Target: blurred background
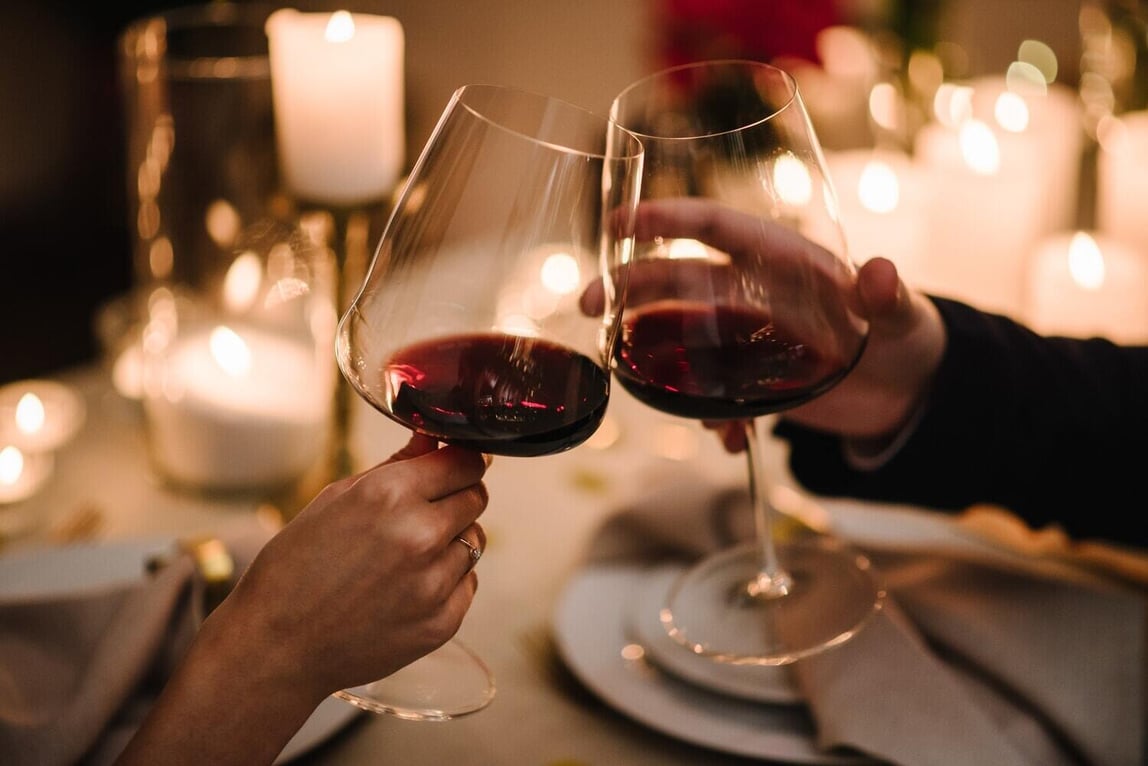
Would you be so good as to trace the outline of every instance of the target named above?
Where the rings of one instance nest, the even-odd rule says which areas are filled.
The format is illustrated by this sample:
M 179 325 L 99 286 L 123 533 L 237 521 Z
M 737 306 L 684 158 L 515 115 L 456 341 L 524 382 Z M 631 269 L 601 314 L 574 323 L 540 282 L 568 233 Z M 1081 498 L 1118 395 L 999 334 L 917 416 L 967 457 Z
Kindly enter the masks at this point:
M 352 2 L 284 3 L 302 10 L 348 10 L 395 16 L 405 32 L 405 104 L 407 168 L 413 161 L 454 88 L 470 82 L 495 82 L 548 93 L 605 114 L 613 94 L 637 77 L 671 63 L 722 57 L 789 60 L 814 65 L 798 79 L 821 77 L 826 52 L 818 33 L 844 23 L 865 31 L 876 44 L 878 64 L 905 77 L 914 52 L 926 52 L 950 79 L 1004 72 L 1024 40 L 1039 40 L 1057 55 L 1056 81 L 1079 89 L 1083 57 L 1081 0 L 582 0 L 576 3 L 540 3 L 535 0 L 359 0 Z M 101 351 L 92 324 L 100 306 L 131 287 L 133 272 L 127 206 L 122 98 L 117 79 L 116 38 L 132 19 L 187 4 L 131 0 L 112 4 L 50 0 L 6 0 L 0 11 L 0 227 L 0 382 L 46 375 L 95 359 Z M 818 127 L 827 148 L 846 149 L 858 141 L 831 115 Z M 1111 0 L 1105 10 L 1140 18 L 1138 4 Z M 852 95 L 863 103 L 869 86 L 859 80 Z

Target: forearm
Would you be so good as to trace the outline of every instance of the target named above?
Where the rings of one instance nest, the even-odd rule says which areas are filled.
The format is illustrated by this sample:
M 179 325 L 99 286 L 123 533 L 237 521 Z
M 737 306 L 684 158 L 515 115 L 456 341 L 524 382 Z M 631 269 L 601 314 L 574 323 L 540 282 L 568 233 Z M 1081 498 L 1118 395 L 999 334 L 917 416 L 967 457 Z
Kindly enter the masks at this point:
M 1139 481 L 1140 465 L 1148 456 L 1148 349 L 1119 348 L 1108 342 L 1041 338 L 1012 322 L 952 302 L 937 301 L 947 326 L 950 342 L 919 421 L 899 449 L 878 468 L 862 470 L 846 461 L 842 441 L 834 436 L 783 424 L 777 432 L 792 443 L 791 465 L 798 480 L 817 492 L 957 509 L 981 502 L 1007 506 L 1035 525 L 1057 522 L 1075 534 L 1144 544 L 1144 535 L 1134 534 L 1117 500 Z
M 229 626 L 218 613 L 205 623 L 194 643 L 131 743 L 117 762 L 117 766 L 202 764 L 246 766 L 271 763 L 323 698 L 299 687 L 273 647 L 261 646 L 255 636 L 246 635 L 242 619 Z

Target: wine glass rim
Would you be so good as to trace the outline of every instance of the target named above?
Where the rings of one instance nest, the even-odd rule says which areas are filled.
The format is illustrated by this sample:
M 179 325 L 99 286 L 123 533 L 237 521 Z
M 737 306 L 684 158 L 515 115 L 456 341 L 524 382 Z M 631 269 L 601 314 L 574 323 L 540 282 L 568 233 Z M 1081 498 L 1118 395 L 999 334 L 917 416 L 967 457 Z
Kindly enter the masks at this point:
M 573 155 L 597 159 L 633 160 L 643 155 L 644 149 L 636 133 L 614 121 L 576 104 L 557 97 L 511 86 L 486 83 L 472 83 L 458 87 L 453 94 L 452 100 L 476 118 L 498 129 L 545 147 Z M 614 129 L 628 139 L 628 145 L 624 151 L 594 151 L 544 139 L 518 129 L 485 113 L 479 108 L 466 100 L 466 95 L 476 91 L 483 91 L 529 97 L 538 101 L 552 103 L 566 110 L 577 113 L 585 119 L 600 123 L 605 134 Z
M 616 95 L 612 102 L 610 110 L 610 119 L 641 140 L 645 139 L 663 141 L 695 140 L 699 138 L 712 137 L 740 132 L 768 122 L 787 110 L 798 100 L 798 83 L 791 73 L 775 65 L 750 59 L 738 59 L 734 58 L 699 61 L 673 66 L 654 72 L 631 83 Z M 758 119 L 733 128 L 682 136 L 671 136 L 648 133 L 623 125 L 617 115 L 618 107 L 626 96 L 656 80 L 665 79 L 683 71 L 702 69 L 716 69 L 721 67 L 728 68 L 736 67 L 758 69 L 778 74 L 788 88 L 788 98 L 772 111 Z

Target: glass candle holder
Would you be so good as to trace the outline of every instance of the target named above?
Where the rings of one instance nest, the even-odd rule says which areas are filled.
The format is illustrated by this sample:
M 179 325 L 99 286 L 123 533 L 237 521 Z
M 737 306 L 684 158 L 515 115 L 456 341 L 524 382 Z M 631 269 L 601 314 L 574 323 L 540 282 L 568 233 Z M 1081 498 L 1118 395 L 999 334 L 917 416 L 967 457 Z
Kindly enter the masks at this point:
M 260 5 L 213 3 L 188 7 L 140 19 L 128 26 L 120 36 L 120 69 L 124 104 L 130 223 L 134 231 L 134 265 L 138 282 L 197 285 L 227 261 L 239 232 L 274 211 L 279 187 L 267 41 L 263 26 L 270 11 Z
M 158 473 L 174 486 L 211 493 L 266 494 L 290 488 L 323 467 L 331 427 L 330 406 L 334 391 L 333 338 L 337 317 L 331 296 L 334 266 L 330 250 L 314 242 L 301 228 L 267 222 L 240 236 L 227 269 L 195 291 L 177 287 L 151 291 L 142 336 L 142 398 L 151 460 Z

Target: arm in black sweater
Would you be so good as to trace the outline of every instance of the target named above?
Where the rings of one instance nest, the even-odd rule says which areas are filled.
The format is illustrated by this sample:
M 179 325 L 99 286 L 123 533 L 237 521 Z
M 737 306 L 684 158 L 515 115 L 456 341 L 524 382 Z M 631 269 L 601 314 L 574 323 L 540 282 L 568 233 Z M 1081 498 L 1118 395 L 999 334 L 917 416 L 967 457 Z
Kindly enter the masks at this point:
M 1101 339 L 1083 340 L 1043 337 L 1007 318 L 985 313 L 955 301 L 933 298 L 947 327 L 948 345 L 922 418 L 906 443 L 882 468 L 860 472 L 846 464 L 839 437 L 780 422 L 775 433 L 791 443 L 791 467 L 798 482 L 817 493 L 909 503 L 956 510 L 977 503 L 994 503 L 1011 509 L 1035 527 L 1055 522 L 1076 538 L 1094 537 L 1139 546 L 1148 546 L 1143 515 L 1148 495 L 1148 347 L 1123 347 Z

